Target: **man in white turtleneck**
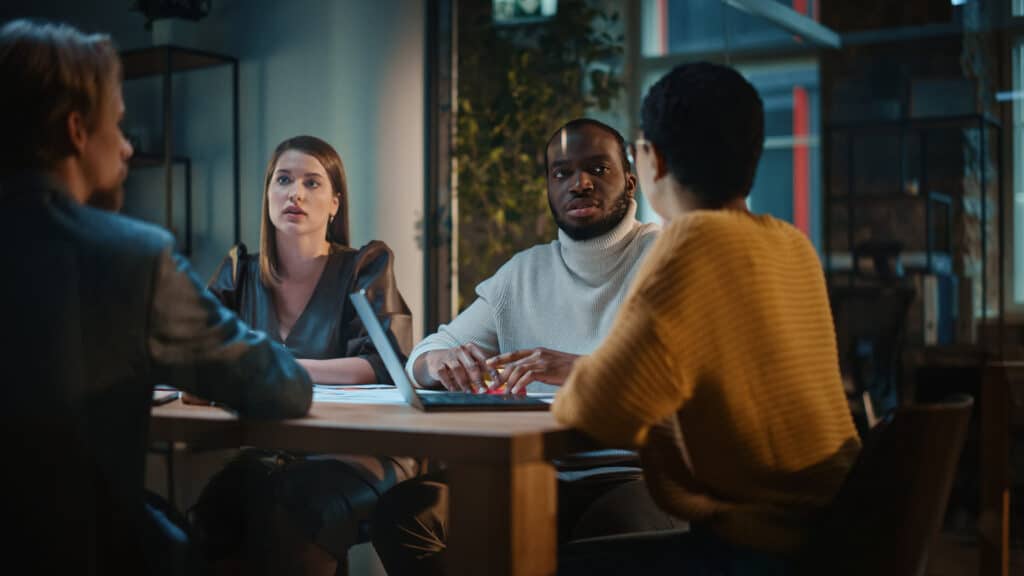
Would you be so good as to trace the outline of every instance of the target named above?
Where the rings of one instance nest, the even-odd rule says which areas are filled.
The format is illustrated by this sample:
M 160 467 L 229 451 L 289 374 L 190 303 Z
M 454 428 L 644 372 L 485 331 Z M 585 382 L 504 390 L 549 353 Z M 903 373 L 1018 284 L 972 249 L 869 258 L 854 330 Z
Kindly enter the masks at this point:
M 492 378 L 492 382 L 503 381 L 510 392 L 549 391 L 566 380 L 576 358 L 595 349 L 606 333 L 647 248 L 653 243 L 658 227 L 636 221 L 636 178 L 630 171 L 624 142 L 619 132 L 593 119 L 576 119 L 556 131 L 547 144 L 546 161 L 549 204 L 558 227 L 558 240 L 522 251 L 476 287 L 478 298 L 459 316 L 419 343 L 408 358 L 407 371 L 420 387 L 442 387 L 454 391 L 483 391 L 485 373 L 494 376 L 497 368 L 503 368 L 502 376 Z
M 573 120 L 555 132 L 546 146 L 546 166 L 549 203 L 558 228 L 558 240 L 522 251 L 476 287 L 478 298 L 451 322 L 420 342 L 412 352 L 405 369 L 420 387 L 442 387 L 454 391 L 482 391 L 485 373 L 514 392 L 554 390 L 565 381 L 576 359 L 595 350 L 607 332 L 647 249 L 653 244 L 659 226 L 636 221 L 635 182 L 622 135 L 605 124 L 586 118 Z M 573 459 L 572 469 L 559 471 L 559 540 L 614 533 L 649 531 L 685 526 L 658 508 L 649 497 L 638 469 L 599 458 Z M 446 544 L 448 491 L 442 473 L 408 480 L 395 487 L 380 499 L 371 527 L 372 541 L 388 574 L 442 574 Z M 598 464 L 614 464 L 610 467 L 579 470 Z M 500 377 L 494 373 L 499 366 L 505 369 Z

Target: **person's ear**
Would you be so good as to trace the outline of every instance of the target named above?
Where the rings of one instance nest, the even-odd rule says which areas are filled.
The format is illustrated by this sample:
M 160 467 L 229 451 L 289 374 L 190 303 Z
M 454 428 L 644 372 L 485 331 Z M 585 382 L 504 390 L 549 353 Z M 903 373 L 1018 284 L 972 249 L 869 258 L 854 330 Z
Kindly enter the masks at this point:
M 338 212 L 340 209 L 340 196 L 336 194 L 332 194 L 332 207 L 331 216 L 336 217 Z
M 635 193 L 637 185 L 637 179 L 635 175 L 631 172 L 627 172 L 625 176 L 625 189 L 627 196 L 631 199 L 635 198 Z
M 650 152 L 647 156 L 652 164 L 650 166 L 654 181 L 658 181 L 668 175 L 668 170 L 667 163 L 661 152 L 657 149 L 655 145 L 651 143 L 646 143 L 650 148 Z
M 77 155 L 83 155 L 89 134 L 85 119 L 79 111 L 72 111 L 67 114 L 66 126 L 68 137 L 73 149 Z

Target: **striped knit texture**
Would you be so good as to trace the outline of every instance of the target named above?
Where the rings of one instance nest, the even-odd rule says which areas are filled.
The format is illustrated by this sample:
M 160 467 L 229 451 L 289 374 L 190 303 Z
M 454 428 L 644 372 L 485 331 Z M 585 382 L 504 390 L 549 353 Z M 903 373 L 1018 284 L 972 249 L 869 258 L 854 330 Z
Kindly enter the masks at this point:
M 831 501 L 860 448 L 841 384 L 833 323 L 822 271 L 814 248 L 800 231 L 772 217 L 728 210 L 694 212 L 670 222 L 651 249 L 606 339 L 592 356 L 579 361 L 552 408 L 557 418 L 614 447 L 641 447 L 650 492 L 663 507 L 683 518 L 709 521 L 713 529 L 732 543 L 777 552 L 794 552 L 802 545 L 809 519 Z

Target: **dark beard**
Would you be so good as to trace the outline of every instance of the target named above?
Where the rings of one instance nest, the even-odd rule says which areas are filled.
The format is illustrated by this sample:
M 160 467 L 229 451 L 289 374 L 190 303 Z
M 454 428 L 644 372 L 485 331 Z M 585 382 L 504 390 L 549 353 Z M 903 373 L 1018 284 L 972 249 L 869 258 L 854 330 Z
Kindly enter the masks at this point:
M 85 204 L 93 207 L 113 212 L 119 212 L 123 206 L 124 194 L 123 185 L 119 185 L 114 188 L 95 190 L 89 197 Z
M 549 199 L 549 205 L 558 227 L 574 240 L 580 241 L 589 240 L 606 234 L 616 227 L 624 218 L 630 206 L 630 197 L 624 190 L 615 201 L 609 214 L 601 220 L 586 226 L 575 226 L 562 220 Z

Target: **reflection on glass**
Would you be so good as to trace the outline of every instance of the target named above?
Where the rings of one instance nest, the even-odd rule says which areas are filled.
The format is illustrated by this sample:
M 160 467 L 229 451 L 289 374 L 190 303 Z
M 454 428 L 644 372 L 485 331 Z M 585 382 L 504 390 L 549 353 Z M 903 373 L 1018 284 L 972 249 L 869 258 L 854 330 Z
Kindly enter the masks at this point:
M 765 148 L 748 204 L 754 212 L 767 213 L 791 222 L 806 233 L 820 248 L 821 218 L 820 148 L 819 144 L 820 102 L 817 64 L 812 60 L 795 60 L 789 59 L 753 66 L 737 65 L 739 69 L 759 91 L 765 104 Z M 646 59 L 667 56 L 703 56 L 754 49 L 770 51 L 798 46 L 804 42 L 770 22 L 727 5 L 720 0 L 641 0 L 641 52 Z M 781 4 L 813 19 L 819 18 L 816 0 L 774 0 Z M 655 81 L 668 71 L 671 64 L 658 61 L 657 65 L 647 68 L 641 80 L 640 94 L 644 94 Z M 646 220 L 655 220 L 656 216 L 642 200 L 639 215 Z
M 820 173 L 821 157 L 819 141 L 820 127 L 820 96 L 817 64 L 812 61 L 789 61 L 757 66 L 738 66 L 739 71 L 755 86 L 762 98 L 765 109 L 765 146 L 748 203 L 753 212 L 771 214 L 776 217 L 790 222 L 805 232 L 819 249 L 821 234 L 821 192 Z M 643 80 L 642 94 L 668 70 L 651 70 Z M 648 212 L 647 204 L 641 203 L 641 218 L 653 222 L 655 214 Z
M 720 0 L 644 0 L 642 6 L 642 51 L 644 56 L 721 52 L 757 48 L 778 48 L 802 44 L 802 40 L 763 19 L 726 5 Z M 774 0 L 801 14 L 817 20 L 817 3 L 811 0 Z

